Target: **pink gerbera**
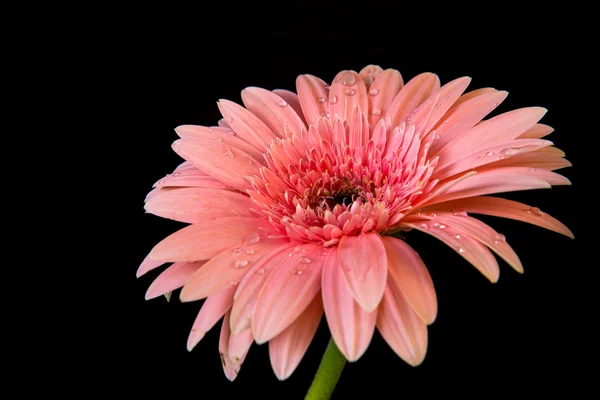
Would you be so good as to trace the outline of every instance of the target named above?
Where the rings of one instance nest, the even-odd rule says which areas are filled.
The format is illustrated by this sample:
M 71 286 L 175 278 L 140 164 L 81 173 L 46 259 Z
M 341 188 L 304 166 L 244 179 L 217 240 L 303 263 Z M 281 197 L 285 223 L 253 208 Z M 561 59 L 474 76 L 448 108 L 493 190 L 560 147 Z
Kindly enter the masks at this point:
M 486 88 L 463 94 L 471 79 L 465 76 L 441 86 L 437 76 L 427 72 L 415 77 L 405 85 L 399 71 L 367 65 L 361 72 L 341 71 L 330 85 L 315 76 L 303 75 L 297 78 L 297 93 L 251 87 L 242 91 L 243 106 L 223 99 L 217 104 L 224 117 L 217 126 L 178 126 L 174 150 L 187 161 L 157 183 L 146 199 L 147 212 L 191 224 L 163 240 L 151 251 L 138 270 L 138 276 L 169 262 L 173 263 L 149 286 L 147 300 L 181 288 L 181 301 L 205 300 L 187 340 L 190 351 L 222 317 L 219 351 L 227 378 L 234 380 L 252 343 L 269 343 L 270 360 L 278 379 L 286 379 L 298 365 L 311 341 L 324 312 L 335 344 L 349 361 L 355 361 L 366 351 L 376 327 L 393 350 L 406 362 L 416 366 L 422 362 L 427 349 L 427 326 L 437 318 L 437 300 L 431 277 L 418 254 L 394 233 L 416 229 L 448 244 L 492 282 L 498 281 L 499 267 L 493 251 L 518 272 L 524 272 L 520 260 L 501 234 L 469 214 L 485 214 L 528 222 L 573 237 L 568 228 L 538 208 L 485 194 L 543 188 L 571 183 L 553 170 L 571 165 L 546 137 L 553 129 L 538 122 L 547 110 L 538 107 L 522 108 L 481 121 L 505 99 L 507 92 Z

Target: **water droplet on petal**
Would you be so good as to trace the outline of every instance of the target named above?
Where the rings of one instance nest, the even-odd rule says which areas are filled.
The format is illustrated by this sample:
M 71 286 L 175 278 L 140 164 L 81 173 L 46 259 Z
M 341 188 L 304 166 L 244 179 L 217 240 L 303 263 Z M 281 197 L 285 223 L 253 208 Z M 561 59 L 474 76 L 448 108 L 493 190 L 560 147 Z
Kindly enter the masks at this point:
M 323 103 L 327 100 L 323 97 L 320 97 L 317 99 L 319 103 Z
M 235 253 L 239 253 L 243 250 L 240 248 L 236 248 L 231 252 Z
M 501 242 L 506 242 L 506 239 L 504 235 L 502 234 L 496 234 L 494 237 L 494 243 L 497 244 Z
M 258 243 L 260 241 L 260 237 L 258 233 L 254 232 L 246 236 L 244 244 L 245 243 L 246 245 Z
M 440 103 L 436 103 L 434 107 L 436 108 L 440 107 Z
M 265 272 L 264 268 L 261 268 L 259 269 L 255 272 L 259 275 L 263 275 Z
M 349 72 L 346 72 L 342 74 L 342 84 L 345 86 L 351 86 L 355 84 L 355 77 L 353 73 Z
M 433 140 L 434 141 L 436 141 L 440 139 L 440 135 L 436 133 L 435 135 L 434 133 Z
M 493 156 L 494 153 L 490 151 L 486 152 L 485 155 L 489 157 L 492 156 Z
M 292 252 L 291 252 L 287 255 L 292 258 L 293 257 L 296 255 Z
M 251 249 L 247 249 L 246 252 L 246 254 L 252 255 L 255 254 L 255 250 Z
M 345 94 L 349 96 L 353 96 L 355 93 L 356 92 L 352 89 L 346 89 L 344 92 Z
M 372 114 L 377 116 L 381 115 L 382 111 L 380 108 L 375 108 L 372 110 Z
M 157 183 L 160 185 L 164 184 L 166 182 L 163 180 L 161 180 Z
M 330 85 L 326 85 L 324 86 L 325 90 L 329 91 L 331 88 L 331 86 Z
M 237 260 L 235 263 L 235 267 L 236 269 L 240 269 L 244 268 L 248 266 L 249 262 L 248 260 Z
M 330 99 L 330 103 L 333 104 L 337 103 L 337 99 L 338 100 L 336 95 L 333 95 Z
M 531 168 L 527 171 L 530 173 L 532 173 L 536 172 L 536 168 Z
M 303 248 L 301 245 L 300 245 L 299 245 L 295 247 L 294 250 L 295 252 L 299 252 L 304 249 Z
M 339 76 L 335 78 L 333 82 L 336 83 L 340 82 L 341 78 Z
M 461 247 L 458 249 L 459 253 L 464 253 L 465 251 L 465 249 Z
M 428 228 L 428 225 L 426 223 L 423 223 L 419 224 L 419 227 L 425 230 L 429 229 Z
M 374 88 L 370 90 L 369 93 L 370 96 L 376 96 L 379 92 L 379 90 L 375 88 Z
M 299 258 L 299 261 L 304 264 L 308 264 L 312 261 L 307 257 L 303 256 Z
M 459 216 L 464 217 L 468 216 L 468 215 L 466 211 L 462 209 L 457 209 L 459 210 L 454 210 L 452 211 L 454 216 Z
M 217 142 L 222 143 L 222 139 L 221 138 L 217 138 Z
M 227 123 L 231 123 L 233 120 L 233 118 L 231 117 L 227 117 L 226 120 Z
M 297 275 L 302 275 L 303 273 L 303 271 L 302 270 L 294 269 L 292 272 L 292 274 Z
M 175 177 L 179 176 L 181 174 L 178 172 L 176 172 L 172 175 Z
M 508 148 L 501 151 L 501 153 L 505 155 L 510 156 L 518 154 L 520 152 L 517 150 L 512 148 Z
M 280 107 L 285 107 L 289 104 L 284 100 L 283 100 L 278 103 Z
M 223 153 L 226 157 L 231 158 L 235 157 L 234 156 L 233 153 L 232 153 L 230 148 L 226 148 L 228 149 Z
M 479 156 L 475 159 L 479 160 L 483 158 L 482 156 Z
M 237 286 L 239 283 L 239 281 L 233 281 L 229 283 L 231 284 L 229 285 L 233 286 Z
M 439 229 L 445 229 L 447 226 L 443 224 L 440 224 L 439 227 Z
M 458 234 L 456 235 L 455 236 L 456 239 L 460 239 L 462 237 Z
M 531 207 L 526 211 L 529 213 L 536 216 L 540 216 L 543 215 L 542 211 L 537 207 Z

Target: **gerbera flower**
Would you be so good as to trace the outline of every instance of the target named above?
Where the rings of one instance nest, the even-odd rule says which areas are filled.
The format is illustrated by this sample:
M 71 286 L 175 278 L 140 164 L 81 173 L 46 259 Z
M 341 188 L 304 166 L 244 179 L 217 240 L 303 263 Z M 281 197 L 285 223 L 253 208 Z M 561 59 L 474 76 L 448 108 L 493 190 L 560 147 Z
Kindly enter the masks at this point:
M 146 299 L 167 295 L 181 287 L 181 301 L 205 300 L 188 337 L 189 351 L 222 318 L 219 349 L 226 376 L 234 380 L 252 343 L 268 343 L 272 367 L 279 379 L 287 379 L 303 357 L 324 313 L 335 344 L 349 361 L 356 361 L 366 351 L 376 327 L 393 350 L 410 365 L 420 365 L 427 349 L 427 326 L 436 320 L 437 300 L 432 279 L 418 254 L 394 233 L 416 230 L 444 241 L 492 282 L 499 280 L 499 265 L 492 251 L 518 272 L 524 272 L 520 260 L 502 235 L 470 214 L 492 215 L 530 223 L 573 237 L 568 228 L 536 207 L 487 195 L 502 192 L 543 188 L 571 183 L 553 170 L 571 165 L 546 137 L 553 129 L 538 122 L 547 110 L 537 107 L 519 109 L 482 121 L 508 94 L 488 87 L 463 94 L 471 80 L 465 76 L 441 86 L 437 76 L 426 72 L 411 79 L 405 86 L 399 71 L 370 66 L 359 72 L 341 71 L 330 85 L 315 76 L 303 75 L 297 78 L 297 93 L 251 87 L 242 91 L 243 106 L 223 99 L 217 104 L 224 118 L 215 126 L 178 126 L 174 150 L 186 161 L 161 180 L 146 198 L 146 210 L 156 215 L 191 224 L 156 244 L 137 272 L 139 276 L 166 263 L 173 262 L 149 287 Z

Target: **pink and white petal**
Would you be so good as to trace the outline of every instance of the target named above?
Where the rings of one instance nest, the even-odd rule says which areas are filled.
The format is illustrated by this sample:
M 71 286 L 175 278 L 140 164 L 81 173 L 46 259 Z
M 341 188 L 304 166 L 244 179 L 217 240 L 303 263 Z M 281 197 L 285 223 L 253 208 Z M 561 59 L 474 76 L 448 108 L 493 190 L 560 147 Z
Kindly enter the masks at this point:
M 266 257 L 255 263 L 241 281 L 236 291 L 235 298 L 235 302 L 231 314 L 231 329 L 235 334 L 251 327 L 252 318 L 259 294 L 269 275 L 277 266 L 288 258 L 294 246 L 291 242 L 288 245 L 273 251 Z
M 258 296 L 252 319 L 252 329 L 256 343 L 261 344 L 267 342 L 291 325 L 313 300 L 320 290 L 321 271 L 327 251 L 324 253 L 322 244 L 307 244 L 295 247 L 292 257 L 283 258 L 268 276 Z
M 299 75 L 296 81 L 296 85 L 300 104 L 308 125 L 318 126 L 318 119 L 321 117 L 326 117 L 329 113 L 329 104 L 328 100 L 329 94 L 327 89 L 328 85 L 324 81 L 317 77 L 310 75 Z
M 210 259 L 225 250 L 232 247 L 252 243 L 255 239 L 257 243 L 272 228 L 269 222 L 261 219 L 246 217 L 226 217 L 216 220 L 206 221 L 205 223 L 190 225 L 170 235 L 155 246 L 150 253 L 150 258 L 159 261 L 185 261 L 190 262 Z
M 307 350 L 317 330 L 323 314 L 323 306 L 321 296 L 317 295 L 312 302 L 292 324 L 277 336 L 269 341 L 269 352 L 271 365 L 277 378 L 282 381 L 286 379 L 294 372 Z
M 379 307 L 377 317 L 377 327 L 382 336 L 396 354 L 411 366 L 417 366 L 421 364 L 425 357 L 427 349 L 428 337 L 426 324 L 420 319 L 411 307 L 402 292 L 396 285 L 394 280 L 389 280 L 387 283 L 384 297 Z
M 153 185 L 153 187 L 160 188 L 183 187 L 194 187 L 205 188 L 224 189 L 228 189 L 228 186 L 203 172 L 194 166 L 193 169 L 187 169 L 181 172 L 175 172 L 162 178 Z M 146 199 L 149 200 L 150 196 Z
M 392 128 L 399 125 L 434 92 L 440 88 L 440 82 L 437 75 L 430 73 L 423 73 L 411 79 L 400 91 L 393 101 L 385 117 L 390 119 Z
M 504 91 L 497 91 L 493 89 L 486 88 L 470 92 L 460 97 L 437 124 L 433 129 L 436 139 L 431 145 L 430 154 L 435 155 L 443 148 L 458 137 L 471 129 L 500 104 L 506 97 L 508 93 Z
M 448 212 L 438 212 L 433 220 L 441 224 L 445 224 L 465 233 L 485 245 L 497 254 L 509 264 L 514 269 L 519 273 L 523 273 L 523 266 L 517 255 L 512 248 L 506 241 L 505 237 L 497 232 L 488 225 L 477 219 L 468 216 L 458 215 L 454 215 Z
M 305 126 L 308 126 L 307 122 L 304 115 L 300 104 L 299 97 L 297 94 L 291 91 L 283 89 L 276 89 L 272 92 L 280 97 L 290 105 L 296 113 L 302 120 Z
M 395 284 L 399 289 L 416 314 L 428 325 L 433 323 L 436 319 L 438 307 L 436 294 L 432 279 L 425 265 L 417 253 L 407 244 L 402 240 L 389 236 L 382 237 L 388 260 L 390 278 L 394 280 Z
M 241 92 L 243 102 L 247 109 L 264 122 L 270 129 L 273 133 L 282 138 L 290 136 L 293 134 L 300 134 L 301 130 L 305 127 L 304 123 L 293 108 L 289 106 L 287 102 L 279 96 L 265 89 L 254 87 L 248 87 Z
M 195 301 L 212 295 L 230 286 L 239 283 L 249 270 L 251 266 L 261 262 L 265 257 L 269 257 L 287 245 L 290 241 L 283 239 L 266 239 L 253 244 L 227 249 L 211 259 L 188 280 L 181 293 L 181 301 Z
M 253 158 L 249 155 L 233 147 L 217 142 L 210 142 L 203 140 L 179 140 L 173 143 L 172 147 L 180 156 L 194 163 L 197 167 L 218 180 L 226 184 L 242 191 L 253 188 L 246 177 L 260 174 L 259 173 L 260 164 Z
M 548 135 L 554 131 L 554 129 L 547 125 L 538 123 L 531 128 L 526 131 L 517 138 L 520 139 L 540 139 Z
M 368 89 L 369 111 L 369 122 L 371 127 L 375 127 L 382 118 L 382 116 L 387 114 L 394 99 L 402 88 L 404 83 L 401 75 L 397 70 L 391 69 L 387 69 L 378 75 Z
M 239 367 L 244 360 L 246 355 L 250 348 L 253 342 L 253 336 L 251 331 L 252 330 L 248 329 L 238 334 L 232 334 L 230 331 L 230 337 L 228 350 L 228 354 L 229 360 L 234 366 L 236 365 Z
M 518 154 L 509 158 L 496 161 L 487 166 L 491 168 L 518 167 L 536 168 L 545 169 L 551 171 L 572 166 L 572 164 L 561 155 L 538 150 L 522 154 Z M 547 148 L 544 148 L 539 150 L 544 150 Z
M 356 303 L 347 285 L 341 268 L 339 255 L 337 251 L 331 251 L 327 258 L 323 267 L 322 280 L 322 295 L 325 314 L 331 334 L 337 346 L 349 362 L 357 361 L 364 353 L 370 344 L 374 331 L 377 315 L 377 311 L 368 312 Z
M 566 226 L 556 219 L 535 207 L 515 201 L 491 196 L 479 196 L 440 203 L 429 207 L 424 208 L 425 213 L 440 210 L 463 210 L 470 213 L 487 215 L 516 220 L 532 224 L 567 236 L 573 239 L 574 235 Z
M 277 137 L 261 120 L 248 110 L 235 103 L 228 100 L 219 100 L 218 106 L 222 114 L 228 122 L 231 127 L 239 137 L 246 141 L 259 150 L 264 152 Z
M 209 330 L 213 328 L 216 323 L 230 310 L 233 304 L 233 299 L 236 288 L 232 286 L 225 289 L 220 292 L 208 297 L 204 302 L 194 322 L 187 341 L 187 348 L 189 352 L 196 346 Z
M 239 337 L 235 338 L 231 333 L 229 327 L 229 313 L 227 313 L 222 324 L 219 345 L 219 351 L 224 372 L 228 380 L 233 381 L 237 376 L 239 374 L 240 368 L 250 347 L 252 342 L 248 343 L 247 338 L 249 334 L 249 330 L 248 330 L 237 335 Z M 229 353 L 229 347 L 232 340 L 242 342 L 248 346 L 248 347 L 242 357 L 235 363 L 230 360 Z
M 187 223 L 199 223 L 208 220 L 231 216 L 240 216 L 249 217 L 253 215 L 248 211 L 256 205 L 249 197 L 238 192 L 218 189 L 196 188 L 178 188 L 178 189 L 162 193 L 152 197 L 145 205 L 145 211 L 161 217 Z
M 468 261 L 488 279 L 494 284 L 498 281 L 500 273 L 498 263 L 490 251 L 476 240 L 463 232 L 454 228 L 442 225 L 433 221 L 424 221 L 419 223 L 413 222 L 405 222 L 400 225 L 416 229 L 435 237 L 445 243 Z
M 181 263 L 175 263 L 166 269 L 155 279 L 146 292 L 145 299 L 148 300 L 164 295 L 183 286 L 188 279 L 206 262 L 201 261 L 200 262 L 188 263 L 185 262 Z
M 168 262 L 166 261 L 161 261 L 150 258 L 150 254 L 148 254 L 138 268 L 136 275 L 138 278 L 150 271 L 159 267 Z
M 477 170 L 479 175 L 487 172 L 501 170 L 505 174 L 513 174 L 519 176 L 523 176 L 534 177 L 545 181 L 549 184 L 554 186 L 561 185 L 572 185 L 569 179 L 557 173 L 543 169 L 534 169 L 526 167 L 503 167 L 499 169 L 487 166 L 483 166 Z
M 354 71 L 345 70 L 338 73 L 332 83 L 329 95 L 329 105 L 330 119 L 334 120 L 336 115 L 343 120 L 349 120 L 353 110 L 357 105 L 363 113 L 367 113 L 369 101 L 365 84 L 361 76 Z
M 385 248 L 381 236 L 376 233 L 369 233 L 356 236 L 343 236 L 338 245 L 338 250 L 340 263 L 343 275 L 356 302 L 368 312 L 374 311 L 382 299 L 388 272 L 388 262 Z

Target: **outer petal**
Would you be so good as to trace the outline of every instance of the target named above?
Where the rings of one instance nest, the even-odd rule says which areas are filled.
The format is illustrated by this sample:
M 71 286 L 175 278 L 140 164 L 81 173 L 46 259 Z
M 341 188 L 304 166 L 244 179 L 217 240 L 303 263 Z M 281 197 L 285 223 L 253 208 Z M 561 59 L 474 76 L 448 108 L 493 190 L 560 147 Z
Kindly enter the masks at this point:
M 539 150 L 522 154 L 518 154 L 514 156 L 494 162 L 488 165 L 488 167 L 498 168 L 503 167 L 516 167 L 539 168 L 549 170 L 551 171 L 571 166 L 572 164 L 559 153 L 551 153 L 546 150 L 555 149 L 550 151 L 557 151 L 558 149 L 551 147 L 547 147 Z
M 228 100 L 220 100 L 218 106 L 223 116 L 238 136 L 249 143 L 253 146 L 261 151 L 265 151 L 273 140 L 277 137 L 261 120 L 252 113 L 239 105 Z
M 319 78 L 311 75 L 301 75 L 297 78 L 296 83 L 300 104 L 303 112 L 306 117 L 307 124 L 311 124 L 317 127 L 319 117 L 326 117 L 329 113 L 329 101 L 328 103 L 329 94 L 326 83 Z
M 428 338 L 426 325 L 416 314 L 410 306 L 399 288 L 395 286 L 394 280 L 389 280 L 386 287 L 384 298 L 378 309 L 377 323 L 377 327 L 380 333 L 396 354 L 409 364 L 415 366 L 421 364 L 424 359 L 426 354 Z
M 191 277 L 189 279 L 183 289 L 180 296 L 182 301 L 192 301 L 202 299 L 220 291 L 232 284 L 238 283 L 246 274 L 252 265 L 262 262 L 282 250 L 284 245 L 288 245 L 289 241 L 284 239 L 269 239 L 242 247 L 237 247 L 223 251 L 209 261 Z
M 525 139 L 529 138 L 534 139 L 539 139 L 544 137 L 548 135 L 554 131 L 554 129 L 547 125 L 537 123 L 533 127 L 526 131 L 517 138 L 521 139 Z
M 179 188 L 179 189 L 167 191 L 154 196 L 144 205 L 147 212 L 163 217 L 186 223 L 197 223 L 212 219 L 230 216 L 240 216 L 251 217 L 250 208 L 255 207 L 255 203 L 246 195 L 233 191 L 216 189 L 196 188 Z
M 185 262 L 181 263 L 175 263 L 163 271 L 153 282 L 148 289 L 145 296 L 146 300 L 152 299 L 170 292 L 183 286 L 188 279 L 206 262 L 201 261 L 200 262 L 188 263 Z
M 323 266 L 322 283 L 322 293 L 324 309 L 331 334 L 339 349 L 349 361 L 357 361 L 366 350 L 373 336 L 378 311 L 367 312 L 355 302 L 343 276 L 338 252 L 331 251 Z
M 276 89 L 272 92 L 280 97 L 289 104 L 289 106 L 293 108 L 296 113 L 302 120 L 305 126 L 308 126 L 307 122 L 302 111 L 301 104 L 300 106 L 299 96 L 295 93 L 291 91 L 284 89 Z
M 389 267 L 389 275 L 394 281 L 397 288 L 402 292 L 403 296 L 418 316 L 427 324 L 432 324 L 436 317 L 438 308 L 437 303 L 437 298 L 432 279 L 425 265 L 417 253 L 407 244 L 403 240 L 388 236 L 382 238 L 386 249 Z
M 227 313 L 223 321 L 219 343 L 219 350 L 225 375 L 231 381 L 235 380 L 240 370 L 242 364 L 252 343 L 250 329 L 237 335 L 231 335 L 229 327 L 229 313 Z M 238 350 L 238 360 L 234 362 L 230 359 L 229 349 L 232 343 Z
M 411 79 L 400 91 L 392 103 L 385 117 L 390 119 L 392 128 L 399 125 L 420 105 L 435 91 L 440 88 L 440 81 L 436 74 L 429 73 L 423 73 Z
M 269 352 L 271 364 L 276 376 L 280 380 L 285 380 L 292 374 L 300 362 L 309 346 L 316 332 L 323 314 L 323 306 L 321 296 L 318 295 L 296 320 L 292 324 L 276 337 L 269 341 Z
M 451 227 L 444 226 L 435 222 L 430 222 L 424 221 L 420 223 L 412 223 L 406 222 L 402 225 L 410 227 L 431 235 L 442 241 L 453 249 L 468 261 L 493 283 L 498 281 L 500 271 L 497 261 L 487 248 L 471 237 L 463 232 Z
M 387 69 L 377 76 L 368 90 L 369 98 L 369 122 L 371 127 L 375 127 L 382 117 L 387 114 L 394 99 L 403 86 L 403 80 L 401 75 L 397 70 L 391 69 Z
M 279 96 L 265 89 L 254 87 L 249 87 L 242 91 L 242 99 L 246 108 L 259 118 L 277 135 L 283 138 L 292 134 L 300 134 L 302 128 L 305 128 L 304 122 L 287 102 Z
M 548 214 L 526 204 L 506 199 L 488 196 L 479 196 L 440 203 L 425 208 L 424 211 L 428 211 L 445 210 L 449 211 L 456 210 L 463 210 L 470 213 L 481 214 L 511 219 L 529 223 L 538 226 L 563 234 L 573 239 L 574 237 L 573 233 L 562 223 Z
M 227 189 L 227 185 L 208 175 L 194 166 L 190 163 L 186 162 L 186 164 L 190 164 L 191 168 L 182 169 L 182 170 L 177 169 L 172 173 L 162 178 L 152 186 L 158 188 L 177 187 L 195 187 L 204 188 Z
M 245 217 L 227 217 L 212 221 L 205 222 L 207 223 L 190 225 L 172 234 L 156 245 L 150 253 L 150 258 L 155 260 L 172 261 L 194 261 L 210 259 L 225 250 L 234 246 L 241 246 L 245 244 L 257 243 L 266 233 L 271 226 L 268 222 L 257 218 Z
M 353 109 L 358 105 L 362 112 L 367 112 L 368 108 L 368 101 L 367 92 L 364 81 L 360 75 L 354 71 L 341 71 L 336 76 L 333 81 L 329 95 L 330 111 L 332 121 L 336 114 L 343 120 L 349 120 Z
M 263 149 L 258 149 L 239 136 L 229 127 L 208 127 L 192 125 L 181 125 L 174 130 L 183 140 L 195 142 L 196 141 L 221 144 L 224 148 L 231 147 L 236 149 L 250 156 L 256 161 L 261 164 L 265 161 L 262 155 Z
M 388 262 L 384 245 L 380 236 L 376 233 L 371 233 L 358 236 L 345 236 L 341 238 L 338 247 L 339 258 L 344 277 L 353 296 L 357 303 L 367 311 L 370 312 L 376 309 L 383 296 L 388 269 L 387 268 Z
M 190 352 L 205 335 L 230 309 L 233 304 L 233 299 L 235 291 L 235 286 L 231 286 L 218 293 L 208 297 L 204 302 L 201 309 L 194 322 L 187 341 L 187 348 Z
M 136 277 L 140 277 L 146 273 L 165 264 L 168 261 L 158 261 L 151 258 L 148 254 L 139 267 L 136 273 Z
M 320 290 L 321 271 L 327 252 L 323 252 L 323 246 L 319 244 L 309 244 L 296 247 L 294 252 L 289 253 L 293 256 L 283 258 L 269 275 L 264 284 L 258 296 L 252 319 L 252 330 L 257 343 L 261 344 L 273 338 L 293 323 L 313 300 Z

